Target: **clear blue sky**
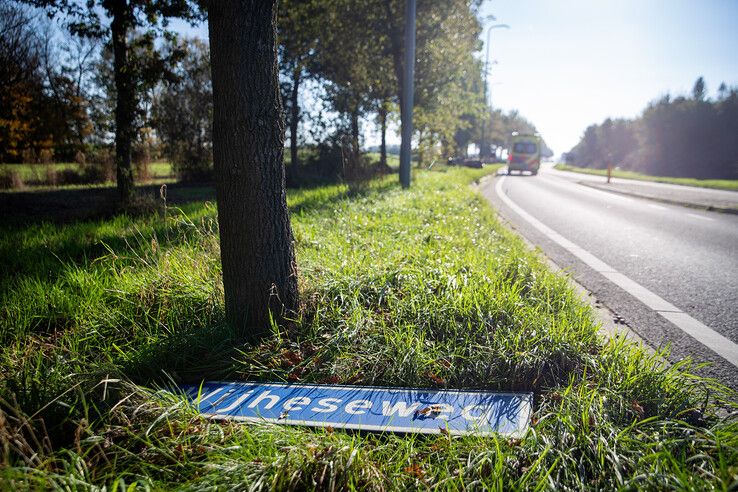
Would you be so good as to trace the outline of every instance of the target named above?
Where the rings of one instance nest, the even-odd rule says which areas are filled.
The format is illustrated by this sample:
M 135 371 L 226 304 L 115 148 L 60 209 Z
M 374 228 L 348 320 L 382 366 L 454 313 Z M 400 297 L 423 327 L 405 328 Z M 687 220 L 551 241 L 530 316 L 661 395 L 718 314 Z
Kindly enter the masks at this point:
M 542 135 L 557 154 L 567 151 L 576 144 L 587 126 L 610 117 L 635 117 L 653 100 L 665 94 L 684 94 L 689 92 L 697 77 L 704 75 L 709 94 L 714 96 L 719 84 L 738 85 L 738 0 L 485 0 L 479 16 L 496 15 L 498 23 L 510 24 L 510 29 L 494 29 L 491 36 L 490 59 L 498 61 L 491 66 L 488 80 L 492 105 L 506 110 L 517 109 L 537 126 Z M 175 21 L 174 27 L 185 34 L 207 38 L 206 24 L 193 29 Z M 372 125 L 365 122 L 366 145 L 373 145 L 379 141 Z M 399 143 L 398 136 L 388 135 L 389 143 Z M 482 36 L 486 43 L 486 29 Z
M 482 17 L 493 13 L 499 23 L 510 24 L 510 29 L 494 29 L 491 34 L 490 57 L 499 63 L 491 66 L 489 77 L 492 105 L 505 109 L 517 109 L 534 124 L 557 154 L 568 150 L 577 143 L 586 126 L 609 117 L 633 117 L 638 115 L 649 102 L 667 93 L 684 94 L 689 92 L 698 76 L 704 76 L 709 94 L 714 97 L 720 82 L 738 86 L 738 0 L 486 0 L 481 9 Z

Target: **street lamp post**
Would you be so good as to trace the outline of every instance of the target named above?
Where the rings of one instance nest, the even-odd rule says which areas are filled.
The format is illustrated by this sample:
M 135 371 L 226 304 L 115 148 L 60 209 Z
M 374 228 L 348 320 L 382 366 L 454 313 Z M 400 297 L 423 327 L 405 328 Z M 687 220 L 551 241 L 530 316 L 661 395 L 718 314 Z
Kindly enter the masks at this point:
M 489 61 L 490 45 L 490 35 L 492 30 L 496 28 L 503 28 L 508 29 L 510 26 L 506 24 L 496 24 L 488 27 L 486 43 L 486 55 L 484 69 L 484 79 L 483 83 L 484 85 L 483 89 L 485 106 L 485 112 L 486 113 L 489 106 L 490 114 L 491 116 L 491 105 L 488 105 L 488 95 L 487 81 Z M 484 156 L 485 158 L 486 138 L 486 134 L 485 130 L 487 115 L 485 114 L 485 116 L 482 120 L 481 133 L 481 139 L 479 152 L 481 161 Z M 495 20 L 494 16 L 490 16 L 490 20 Z
M 411 179 L 411 143 L 413 131 L 413 107 L 414 85 L 415 41 L 416 30 L 415 26 L 416 20 L 416 0 L 406 0 L 405 21 L 405 61 L 403 87 L 403 98 L 401 112 L 401 142 L 400 165 L 400 181 L 403 188 L 409 188 Z

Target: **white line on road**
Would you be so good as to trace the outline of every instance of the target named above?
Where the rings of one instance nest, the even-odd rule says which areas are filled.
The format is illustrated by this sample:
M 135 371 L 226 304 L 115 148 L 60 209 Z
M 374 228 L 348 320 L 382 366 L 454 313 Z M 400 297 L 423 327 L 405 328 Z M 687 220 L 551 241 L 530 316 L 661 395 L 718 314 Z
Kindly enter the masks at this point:
M 690 217 L 708 221 L 713 221 L 714 219 L 708 217 L 697 215 L 698 214 L 687 213 L 686 215 Z
M 616 270 L 587 251 L 562 236 L 532 216 L 511 200 L 505 193 L 501 187 L 506 177 L 499 178 L 495 187 L 495 191 L 502 201 L 522 218 L 544 235 L 561 246 L 596 271 L 637 299 L 683 331 L 718 354 L 731 364 L 738 367 L 738 345 L 684 312 L 672 304 Z
M 667 210 L 667 208 L 659 205 L 651 204 L 646 204 L 650 207 L 657 210 Z

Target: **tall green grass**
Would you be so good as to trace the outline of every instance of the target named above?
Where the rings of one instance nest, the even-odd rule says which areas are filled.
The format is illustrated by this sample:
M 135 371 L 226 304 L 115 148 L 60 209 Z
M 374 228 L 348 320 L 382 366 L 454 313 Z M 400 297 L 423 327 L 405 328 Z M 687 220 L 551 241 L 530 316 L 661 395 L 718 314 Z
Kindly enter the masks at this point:
M 357 190 L 338 185 L 291 192 L 289 199 L 298 257 L 302 305 L 294 319 L 257 345 L 238 345 L 224 322 L 215 207 L 208 203 L 196 203 L 144 218 L 121 217 L 108 221 L 4 229 L 0 238 L 0 257 L 6 273 L 0 282 L 0 371 L 0 444 L 3 448 L 0 488 L 120 489 L 265 490 L 543 489 L 728 489 L 738 484 L 738 437 L 735 414 L 735 395 L 713 382 L 690 375 L 690 362 L 668 367 L 662 359 L 622 340 L 603 340 L 591 310 L 575 296 L 565 279 L 549 271 L 539 256 L 497 222 L 491 209 L 468 185 L 488 170 L 442 169 L 418 174 L 411 190 L 402 190 L 389 177 Z M 174 382 L 195 382 L 205 378 L 534 391 L 535 409 L 530 432 L 523 439 L 371 434 L 268 425 L 241 425 L 206 421 L 179 396 L 155 389 Z

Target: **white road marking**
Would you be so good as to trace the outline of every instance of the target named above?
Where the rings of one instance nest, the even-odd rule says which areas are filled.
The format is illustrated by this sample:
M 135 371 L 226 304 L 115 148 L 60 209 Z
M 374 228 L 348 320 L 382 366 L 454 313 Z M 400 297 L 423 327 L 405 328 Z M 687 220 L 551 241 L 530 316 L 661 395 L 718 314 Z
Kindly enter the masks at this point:
M 707 217 L 695 214 L 689 213 L 685 214 L 690 217 L 708 221 L 713 221 L 714 219 Z
M 495 187 L 495 191 L 502 201 L 522 218 L 544 235 L 561 246 L 586 264 L 686 333 L 722 357 L 734 366 L 738 367 L 738 345 L 709 327 L 685 313 L 675 306 L 618 271 L 579 246 L 568 240 L 532 216 L 511 200 L 501 188 L 506 177 L 500 177 Z
M 667 210 L 667 208 L 659 205 L 651 204 L 647 204 L 648 206 L 657 210 Z

